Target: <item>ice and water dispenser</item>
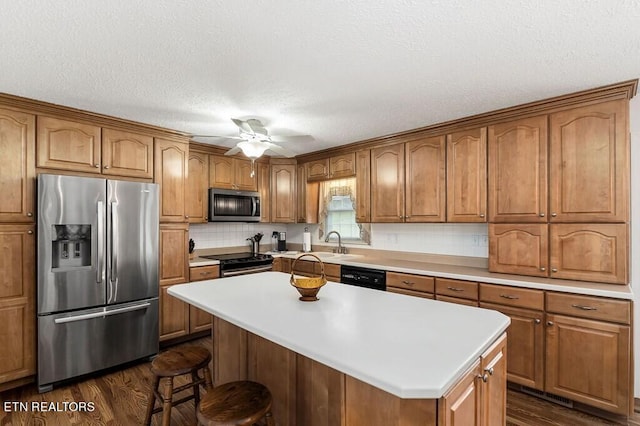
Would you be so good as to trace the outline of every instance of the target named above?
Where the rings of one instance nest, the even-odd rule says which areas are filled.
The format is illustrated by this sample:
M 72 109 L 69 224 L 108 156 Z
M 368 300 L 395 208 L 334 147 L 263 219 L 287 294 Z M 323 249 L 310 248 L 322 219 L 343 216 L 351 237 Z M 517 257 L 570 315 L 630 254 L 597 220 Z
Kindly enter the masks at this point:
M 68 224 L 66 225 L 53 225 L 52 240 L 52 257 L 51 261 L 52 269 L 67 269 L 87 266 L 91 266 L 91 225 L 85 224 Z

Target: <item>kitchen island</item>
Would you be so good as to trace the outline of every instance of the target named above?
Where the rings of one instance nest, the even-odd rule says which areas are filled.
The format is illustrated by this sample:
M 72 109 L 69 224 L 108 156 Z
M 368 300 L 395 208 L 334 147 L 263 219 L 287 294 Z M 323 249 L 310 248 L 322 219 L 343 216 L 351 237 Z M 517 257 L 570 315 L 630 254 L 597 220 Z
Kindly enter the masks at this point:
M 301 302 L 295 289 L 289 283 L 289 275 L 277 272 L 255 274 L 172 286 L 168 291 L 172 295 L 214 315 L 214 383 L 220 383 L 247 378 L 261 382 L 270 388 L 274 397 L 273 413 L 278 424 L 332 425 L 491 424 L 504 421 L 506 386 L 505 332 L 510 318 L 494 311 L 399 295 L 328 282 L 321 290 L 317 302 Z

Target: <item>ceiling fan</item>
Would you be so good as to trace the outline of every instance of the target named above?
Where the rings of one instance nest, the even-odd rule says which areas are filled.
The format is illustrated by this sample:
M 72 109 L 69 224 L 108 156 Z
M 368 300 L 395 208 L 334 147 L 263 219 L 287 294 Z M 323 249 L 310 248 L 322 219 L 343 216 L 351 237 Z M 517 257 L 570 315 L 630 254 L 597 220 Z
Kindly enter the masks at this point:
M 234 155 L 241 152 L 251 160 L 252 164 L 251 173 L 251 177 L 255 176 L 254 166 L 254 162 L 268 150 L 278 155 L 290 158 L 295 156 L 295 153 L 272 142 L 272 138 L 260 120 L 254 118 L 243 120 L 232 118 L 233 123 L 239 128 L 239 136 L 233 136 L 194 135 L 192 137 L 205 138 L 214 138 L 235 139 L 240 140 L 235 147 L 225 152 L 225 155 Z

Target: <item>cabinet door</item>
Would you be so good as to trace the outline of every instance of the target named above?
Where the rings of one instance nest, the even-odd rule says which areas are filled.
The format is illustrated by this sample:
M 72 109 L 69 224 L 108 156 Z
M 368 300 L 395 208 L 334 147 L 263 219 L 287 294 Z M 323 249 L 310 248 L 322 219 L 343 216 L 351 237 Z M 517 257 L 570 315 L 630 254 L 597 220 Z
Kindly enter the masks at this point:
M 271 164 L 271 221 L 275 223 L 296 223 L 296 164 Z
M 208 155 L 204 153 L 194 152 L 190 151 L 188 158 L 188 173 L 186 191 L 186 199 L 185 208 L 189 223 L 206 223 L 208 220 L 208 208 L 209 168 Z
M 550 224 L 550 257 L 551 277 L 556 278 L 624 284 L 628 284 L 628 228 L 626 224 Z
M 486 426 L 497 425 L 506 425 L 506 407 L 507 385 L 507 338 L 505 333 L 481 356 L 482 382 L 482 424 Z
M 547 180 L 548 154 L 547 125 L 548 117 L 546 115 L 489 126 L 488 131 L 488 197 L 490 222 L 547 222 Z
M 212 322 L 212 315 L 207 312 L 193 306 L 194 305 L 189 305 L 189 332 L 194 333 L 204 331 L 211 330 Z
M 306 172 L 306 168 L 304 164 L 297 164 L 297 177 L 296 175 L 297 182 L 297 194 L 296 198 L 297 204 L 296 213 L 297 211 L 297 217 L 296 221 L 299 223 L 306 223 L 307 221 L 306 212 L 307 214 L 306 191 L 307 185 Z
M 160 248 L 160 284 L 163 285 L 177 284 L 187 282 L 189 278 L 188 251 L 188 224 L 160 224 Z
M 215 188 L 234 189 L 233 185 L 235 178 L 233 164 L 233 160 L 231 157 L 216 155 L 209 155 L 209 186 Z
M 96 126 L 42 116 L 37 116 L 37 167 L 94 173 L 101 173 L 101 128 Z
M 632 378 L 631 367 L 630 327 L 598 321 L 548 314 L 546 336 L 546 391 L 561 396 L 609 411 L 626 415 L 630 415 L 630 395 Z
M 270 165 L 262 163 L 257 163 L 257 176 L 258 190 L 260 194 L 261 210 L 261 215 L 260 222 L 270 222 L 271 214 L 270 178 Z
M 184 336 L 190 333 L 189 324 L 189 305 L 181 300 L 169 295 L 167 291 L 170 286 L 160 285 L 159 301 L 160 317 L 159 325 L 160 341 L 163 341 L 179 337 Z
M 371 149 L 371 222 L 403 222 L 405 213 L 404 210 L 405 201 L 404 180 L 404 144 L 398 144 L 377 148 Z
M 367 223 L 371 222 L 371 198 L 370 187 L 371 181 L 370 164 L 371 154 L 370 150 L 364 150 L 356 152 L 356 208 L 356 222 L 361 223 Z
M 546 277 L 548 273 L 548 225 L 544 224 L 489 224 L 489 271 L 494 272 Z
M 487 193 L 486 170 L 487 159 L 486 142 L 486 128 L 463 131 L 447 135 L 447 222 L 486 222 Z
M 251 161 L 242 159 L 234 158 L 233 163 L 234 180 L 235 188 L 240 190 L 257 191 L 257 179 L 255 171 L 255 163 L 253 166 Z
M 544 312 L 509 307 L 481 302 L 479 307 L 496 310 L 510 317 L 511 322 L 507 330 L 507 379 L 511 382 L 519 384 L 543 391 L 544 387 Z
M 0 199 L 0 222 L 34 222 L 34 210 L 35 194 L 34 190 L 35 172 L 35 116 L 6 109 L 0 109 L 0 156 L 2 160 L 2 167 L 0 167 L 0 181 L 2 188 L 2 195 Z
M 35 285 L 35 225 L 0 225 L 0 269 L 1 273 L 0 278 L 0 343 L 0 384 L 36 374 Z
M 625 222 L 628 218 L 628 177 L 629 173 L 628 112 L 628 100 L 619 100 L 559 112 L 550 116 L 550 200 L 551 222 Z
M 154 181 L 160 185 L 160 222 L 186 222 L 187 218 L 185 212 L 185 198 L 188 163 L 188 144 L 162 139 L 155 139 L 154 169 L 155 177 Z
M 317 160 L 305 163 L 307 178 L 309 181 L 318 180 L 323 180 L 329 178 L 329 158 L 325 159 Z
M 106 175 L 111 175 L 151 179 L 153 178 L 153 137 L 106 128 L 102 130 L 102 173 Z
M 444 222 L 446 207 L 446 175 L 445 171 L 446 163 L 446 144 L 444 135 L 408 142 L 405 146 L 405 170 L 406 222 Z
M 481 407 L 482 403 L 480 386 L 479 382 L 481 375 L 481 368 L 479 359 L 455 386 L 438 401 L 438 425 L 447 426 L 477 426 L 481 425 Z
M 355 152 L 350 153 L 332 157 L 329 160 L 329 177 L 333 179 L 337 178 L 354 176 L 356 172 L 355 159 Z

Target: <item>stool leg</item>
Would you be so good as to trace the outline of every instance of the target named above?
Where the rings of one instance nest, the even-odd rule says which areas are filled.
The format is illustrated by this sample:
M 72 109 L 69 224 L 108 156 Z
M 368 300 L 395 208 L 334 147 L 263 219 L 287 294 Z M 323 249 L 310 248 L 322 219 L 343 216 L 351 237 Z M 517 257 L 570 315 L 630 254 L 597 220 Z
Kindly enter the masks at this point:
M 266 413 L 264 419 L 265 417 L 266 425 L 269 426 L 274 426 L 276 425 L 274 419 L 273 419 L 271 411 L 270 411 Z
M 155 391 L 158 387 L 159 383 L 159 376 L 154 376 L 153 381 L 148 400 L 146 413 L 144 423 L 144 425 L 149 426 L 151 422 L 152 413 L 155 403 Z
M 171 414 L 173 391 L 173 378 L 169 376 L 165 382 L 162 397 L 163 395 L 163 405 L 162 422 L 162 426 L 170 426 L 171 420 Z
M 210 370 L 208 366 L 205 366 L 203 369 L 204 378 L 205 382 L 205 389 L 208 391 L 212 389 L 213 388 L 211 371 Z
M 195 404 L 196 413 L 197 415 L 197 408 L 199 404 L 200 400 L 199 384 L 196 382 L 200 379 L 199 378 L 197 371 L 192 371 L 191 373 L 193 386 L 194 406 Z

